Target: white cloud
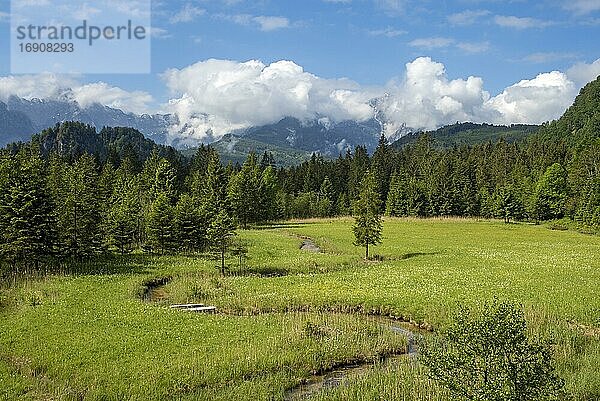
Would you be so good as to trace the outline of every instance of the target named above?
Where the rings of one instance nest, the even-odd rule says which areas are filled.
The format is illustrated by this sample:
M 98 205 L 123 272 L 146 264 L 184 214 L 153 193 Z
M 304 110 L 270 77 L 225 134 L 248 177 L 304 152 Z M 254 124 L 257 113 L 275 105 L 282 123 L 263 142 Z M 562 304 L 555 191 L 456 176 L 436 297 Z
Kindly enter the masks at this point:
M 169 103 L 168 108 L 179 117 L 181 124 L 173 129 L 175 133 L 181 131 L 183 136 L 196 140 L 205 138 L 211 135 L 219 137 L 234 129 L 274 122 L 288 115 L 303 120 L 312 119 L 319 115 L 324 115 L 335 121 L 341 121 L 349 119 L 363 120 L 372 117 L 374 111 L 368 104 L 371 95 L 356 83 L 345 79 L 327 80 L 306 72 L 298 65 L 290 61 L 280 61 L 267 65 L 259 61 L 238 62 L 213 59 L 197 63 L 182 69 L 172 69 L 165 72 L 162 77 L 175 96 Z
M 570 0 L 564 2 L 564 8 L 573 12 L 580 15 L 592 13 L 600 10 L 600 0 Z
M 27 99 L 37 98 L 41 99 L 77 101 L 84 108 L 92 104 L 96 103 L 134 113 L 144 113 L 149 111 L 149 104 L 153 102 L 152 96 L 145 92 L 139 91 L 129 92 L 117 87 L 114 87 L 102 82 L 83 85 L 73 78 L 61 75 L 47 73 L 43 74 L 0 77 L 0 101 L 6 102 L 11 95 Z
M 380 29 L 372 30 L 368 31 L 368 34 L 372 36 L 384 36 L 390 38 L 392 38 L 400 36 L 409 33 L 407 32 L 408 31 L 395 29 L 391 27 L 388 27 L 384 29 Z
M 503 123 L 539 123 L 560 117 L 572 102 L 577 92 L 575 84 L 569 80 L 566 74 L 556 71 L 543 73 L 530 80 L 523 80 L 507 88 L 501 93 L 487 102 L 486 107 L 501 114 L 492 122 Z
M 352 0 L 323 0 L 324 2 L 329 3 L 343 3 L 348 4 L 346 3 L 351 3 Z
M 159 39 L 164 39 L 172 37 L 172 35 L 165 29 L 153 26 L 151 29 L 151 34 L 152 38 Z
M 487 51 L 490 47 L 490 43 L 488 42 L 477 42 L 479 43 L 471 42 L 461 42 L 456 44 L 457 47 L 467 53 L 475 54 L 476 53 L 482 53 Z
M 419 38 L 411 41 L 407 44 L 412 47 L 416 47 L 428 49 L 441 48 L 448 47 L 455 43 L 454 39 L 442 37 L 433 37 L 429 38 Z
M 73 87 L 73 98 L 80 106 L 84 108 L 97 103 L 110 107 L 133 113 L 142 114 L 148 111 L 149 104 L 153 102 L 152 96 L 146 92 L 138 91 L 128 92 L 118 87 L 114 87 L 102 82 Z
M 5 101 L 11 96 L 15 96 L 27 99 L 37 98 L 44 99 L 52 99 L 59 98 L 73 86 L 78 84 L 76 81 L 69 77 L 46 73 L 37 75 L 24 75 L 0 77 L 0 100 Z
M 325 119 L 330 122 L 339 122 L 347 119 L 362 120 L 373 117 L 376 113 L 384 118 L 386 133 L 391 135 L 404 125 L 413 129 L 431 129 L 458 121 L 489 122 L 501 124 L 522 123 L 538 123 L 558 118 L 573 101 L 578 88 L 569 75 L 559 72 L 543 73 L 532 79 L 520 81 L 493 97 L 485 90 L 483 79 L 473 76 L 463 79 L 448 79 L 444 65 L 425 56 L 406 64 L 405 73 L 385 86 L 367 88 L 347 79 L 323 79 L 307 72 L 293 62 L 281 61 L 266 65 L 259 61 L 238 62 L 226 60 L 208 60 L 180 69 L 167 70 L 162 77 L 174 95 L 166 108 L 178 116 L 180 124 L 172 129 L 171 135 L 184 142 L 216 139 L 233 130 L 275 122 L 286 116 L 295 117 L 302 120 Z M 594 68 L 600 68 L 599 62 L 572 70 L 572 75 L 589 76 Z
M 533 63 L 544 63 L 563 60 L 566 59 L 572 59 L 576 58 L 576 55 L 572 53 L 554 52 L 536 52 L 538 53 L 533 53 L 525 57 L 524 60 Z
M 176 14 L 172 16 L 169 20 L 172 24 L 183 23 L 192 21 L 198 17 L 204 15 L 206 12 L 206 10 L 195 6 L 190 3 L 186 3 L 181 10 L 179 10 Z
M 567 76 L 576 84 L 579 89 L 589 82 L 595 80 L 600 74 L 600 58 L 590 64 L 582 63 L 578 63 L 573 66 L 567 70 Z
M 406 7 L 406 0 L 375 0 L 375 4 L 389 15 L 391 16 L 395 16 L 404 14 Z
M 477 22 L 481 18 L 486 16 L 490 14 L 490 12 L 486 10 L 466 10 L 459 13 L 455 13 L 448 16 L 447 19 L 450 24 L 460 26 L 471 25 Z
M 219 14 L 214 17 L 229 21 L 239 25 L 248 26 L 256 26 L 262 31 L 267 32 L 279 29 L 290 27 L 290 22 L 288 18 L 277 16 L 254 16 L 250 14 L 241 14 L 231 15 Z
M 483 88 L 483 79 L 471 76 L 466 79 L 448 80 L 444 65 L 433 61 L 427 57 L 422 57 L 406 64 L 406 75 L 399 83 L 391 82 L 386 90 L 388 94 L 379 105 L 388 121 L 388 133 L 392 133 L 404 124 L 412 129 L 432 129 L 444 124 L 460 121 L 483 121 L 488 113 L 483 106 L 489 98 L 489 94 Z
M 289 27 L 290 23 L 288 19 L 284 17 L 270 16 L 258 16 L 251 19 L 255 22 L 259 24 L 260 30 L 266 32 L 275 30 Z
M 466 53 L 472 53 L 470 54 L 486 52 L 490 46 L 489 42 L 457 42 L 454 38 L 436 37 L 430 38 L 418 38 L 408 43 L 409 46 L 416 47 L 429 50 L 452 47 L 456 47 Z
M 517 29 L 540 28 L 544 28 L 555 24 L 551 21 L 545 21 L 528 17 L 506 16 L 498 15 L 494 17 L 494 22 L 499 26 L 509 28 Z

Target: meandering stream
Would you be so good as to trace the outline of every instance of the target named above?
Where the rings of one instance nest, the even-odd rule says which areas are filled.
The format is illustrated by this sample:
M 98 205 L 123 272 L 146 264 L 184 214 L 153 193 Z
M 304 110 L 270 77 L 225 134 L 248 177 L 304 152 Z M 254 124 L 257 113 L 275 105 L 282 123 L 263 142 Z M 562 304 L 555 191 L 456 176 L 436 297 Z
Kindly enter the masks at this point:
M 284 401 L 290 401 L 306 399 L 324 390 L 337 387 L 346 383 L 353 378 L 358 377 L 366 373 L 375 367 L 375 363 L 371 361 L 366 361 L 359 363 L 351 363 L 347 365 L 339 366 L 321 374 L 313 375 L 304 382 L 287 390 L 284 397 Z M 406 338 L 407 342 L 406 352 L 395 354 L 385 357 L 381 363 L 386 364 L 401 358 L 416 358 L 418 351 L 416 336 L 419 336 L 417 329 L 409 329 L 410 325 L 405 324 L 406 327 L 402 327 L 399 322 L 385 317 L 375 318 L 374 323 L 382 326 Z M 167 295 L 164 290 L 164 286 L 169 282 L 171 278 L 166 277 L 152 280 L 145 283 L 141 298 L 147 302 L 154 302 L 166 299 Z M 184 312 L 187 308 L 178 308 Z

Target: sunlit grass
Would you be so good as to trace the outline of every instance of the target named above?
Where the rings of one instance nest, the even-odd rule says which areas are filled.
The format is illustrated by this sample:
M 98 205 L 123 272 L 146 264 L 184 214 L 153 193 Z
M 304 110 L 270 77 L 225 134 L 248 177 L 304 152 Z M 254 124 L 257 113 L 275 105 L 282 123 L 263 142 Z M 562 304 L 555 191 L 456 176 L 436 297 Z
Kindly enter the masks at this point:
M 220 277 L 215 261 L 203 256 L 152 257 L 137 255 L 70 267 L 63 273 L 13 283 L 0 291 L 0 399 L 190 399 L 281 400 L 285 391 L 314 372 L 354 359 L 377 360 L 379 355 L 404 348 L 404 339 L 361 315 L 372 314 L 392 315 L 442 328 L 459 302 L 475 305 L 497 298 L 524 303 L 530 334 L 553 341 L 557 366 L 573 399 L 588 400 L 600 398 L 600 340 L 595 331 L 600 325 L 600 238 L 571 231 L 554 231 L 538 226 L 463 219 L 385 219 L 383 243 L 371 251 L 383 257 L 382 262 L 363 261 L 363 250 L 352 245 L 351 219 L 327 219 L 296 222 L 240 232 L 238 237 L 248 245 L 248 258 L 241 267 L 237 258 L 228 259 L 229 275 Z M 428 381 L 422 368 L 400 363 L 378 367 L 350 381 L 346 386 L 320 394 L 318 399 L 442 400 L 448 397 Z M 167 300 L 144 304 L 139 297 L 148 279 L 171 277 L 165 288 Z M 217 306 L 221 314 L 203 315 L 170 310 L 168 303 L 199 302 Z M 301 237 L 310 237 L 324 252 L 312 253 L 300 250 Z M 326 335 L 312 336 L 310 327 L 316 327 Z

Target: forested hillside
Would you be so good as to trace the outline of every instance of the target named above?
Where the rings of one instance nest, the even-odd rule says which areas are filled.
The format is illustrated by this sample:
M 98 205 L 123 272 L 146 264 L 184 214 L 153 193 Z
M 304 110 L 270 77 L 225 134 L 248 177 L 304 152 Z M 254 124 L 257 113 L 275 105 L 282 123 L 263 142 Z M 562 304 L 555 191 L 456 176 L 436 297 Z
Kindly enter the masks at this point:
M 410 133 L 400 138 L 392 144 L 396 148 L 400 148 L 410 143 L 414 143 L 421 135 L 426 134 L 431 136 L 434 147 L 447 148 L 455 146 L 468 145 L 472 146 L 492 141 L 492 143 L 502 138 L 508 142 L 513 142 L 524 139 L 538 130 L 540 126 L 534 125 L 515 124 L 508 126 L 500 126 L 488 124 L 479 124 L 468 122 L 445 126 L 434 131 Z
M 599 79 L 584 88 L 573 105 L 560 120 L 546 125 L 525 140 L 510 143 L 504 140 L 471 146 L 436 147 L 431 135 L 422 135 L 414 142 L 395 150 L 382 136 L 372 157 L 363 146 L 329 161 L 317 155 L 297 166 L 275 169 L 271 155 L 250 154 L 243 165 L 222 164 L 216 151 L 208 146 L 201 146 L 189 161 L 173 149 L 153 144 L 137 131 L 125 128 L 105 128 L 98 134 L 93 127 L 78 123 L 63 123 L 34 137 L 30 143 L 7 146 L 0 154 L 0 250 L 3 260 L 13 267 L 26 266 L 72 257 L 84 258 L 108 252 L 128 252 L 137 249 L 153 252 L 195 252 L 210 249 L 228 236 L 235 225 L 243 227 L 256 223 L 296 217 L 349 215 L 367 170 L 374 173 L 381 200 L 381 212 L 391 216 L 477 216 L 501 218 L 506 221 L 521 220 L 537 221 L 567 217 L 583 226 L 600 226 L 600 83 Z

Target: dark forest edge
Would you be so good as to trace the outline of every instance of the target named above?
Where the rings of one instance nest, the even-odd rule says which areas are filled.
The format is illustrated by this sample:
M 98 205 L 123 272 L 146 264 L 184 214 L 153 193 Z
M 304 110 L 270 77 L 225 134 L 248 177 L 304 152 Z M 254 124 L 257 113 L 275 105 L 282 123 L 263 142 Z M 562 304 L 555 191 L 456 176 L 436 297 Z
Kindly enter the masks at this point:
M 415 142 L 393 148 L 383 136 L 372 156 L 361 145 L 332 161 L 317 155 L 296 167 L 276 168 L 271 154 L 250 154 L 242 165 L 222 164 L 216 151 L 211 146 L 201 146 L 190 160 L 171 147 L 156 145 L 131 128 L 105 128 L 98 134 L 93 127 L 80 123 L 66 122 L 35 135 L 29 143 L 12 144 L 0 151 L 0 252 L 5 269 L 18 270 L 73 259 L 86 259 L 108 253 L 124 254 L 139 250 L 150 253 L 192 253 L 212 250 L 222 258 L 236 227 L 246 228 L 254 224 L 286 219 L 350 215 L 361 188 L 360 184 L 367 172 L 372 172 L 383 213 L 389 216 L 454 216 L 500 218 L 507 222 L 518 220 L 536 222 L 563 218 L 578 227 L 600 227 L 600 79 L 586 86 L 561 119 L 544 125 L 535 133 L 524 139 L 510 143 L 504 139 L 471 146 L 465 145 L 446 148 L 435 145 L 430 134 L 420 135 Z

